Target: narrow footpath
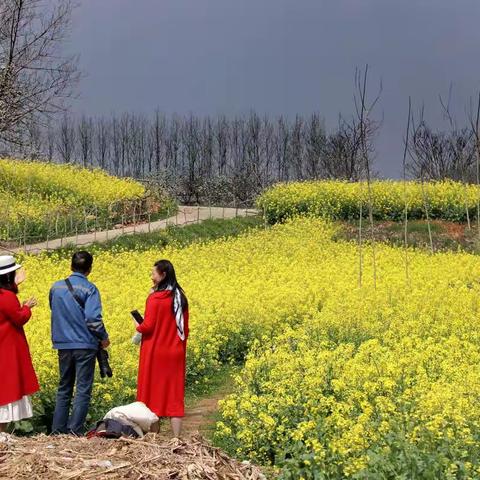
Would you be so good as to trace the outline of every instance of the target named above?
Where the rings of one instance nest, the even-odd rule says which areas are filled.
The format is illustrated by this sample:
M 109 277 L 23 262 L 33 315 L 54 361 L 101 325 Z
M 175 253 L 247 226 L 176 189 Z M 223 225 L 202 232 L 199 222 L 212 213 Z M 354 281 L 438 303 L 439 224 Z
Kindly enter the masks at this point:
M 113 229 L 82 234 L 58 239 L 54 239 L 9 250 L 13 253 L 17 253 L 22 252 L 30 254 L 38 254 L 45 251 L 53 250 L 71 245 L 80 246 L 87 246 L 97 242 L 105 242 L 116 238 L 123 235 L 131 235 L 143 233 L 148 233 L 164 229 L 171 226 L 177 226 L 181 227 L 192 224 L 201 222 L 208 219 L 230 219 L 238 217 L 252 216 L 258 213 L 255 209 L 243 209 L 215 207 L 179 206 L 177 214 L 166 219 L 155 221 L 154 222 L 125 226 Z

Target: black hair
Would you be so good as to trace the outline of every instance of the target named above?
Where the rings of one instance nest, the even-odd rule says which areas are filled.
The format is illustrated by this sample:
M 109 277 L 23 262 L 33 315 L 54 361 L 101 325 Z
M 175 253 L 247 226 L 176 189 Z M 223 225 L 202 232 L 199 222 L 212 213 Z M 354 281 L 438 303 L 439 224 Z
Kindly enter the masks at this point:
M 8 290 L 14 292 L 14 293 L 18 293 L 18 288 L 15 282 L 15 275 L 16 273 L 17 272 L 13 271 L 2 275 L 0 275 L 0 289 Z
M 165 275 L 164 279 L 156 286 L 156 291 L 161 291 L 171 287 L 172 289 L 172 296 L 174 295 L 176 288 L 180 291 L 182 307 L 183 312 L 188 309 L 188 301 L 184 291 L 178 282 L 173 264 L 167 260 L 158 260 L 154 265 L 158 272 L 164 273 Z M 172 308 L 175 308 L 172 303 Z M 173 314 L 175 312 L 173 309 Z
M 85 251 L 80 251 L 73 254 L 71 265 L 72 272 L 79 272 L 77 273 L 87 274 L 91 270 L 93 263 L 93 256 L 89 252 Z

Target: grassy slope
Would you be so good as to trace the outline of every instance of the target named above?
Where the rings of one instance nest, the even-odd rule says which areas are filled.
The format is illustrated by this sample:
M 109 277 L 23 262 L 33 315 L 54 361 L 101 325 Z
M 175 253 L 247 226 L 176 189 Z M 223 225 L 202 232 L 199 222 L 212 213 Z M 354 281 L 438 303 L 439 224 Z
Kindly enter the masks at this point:
M 173 244 L 182 247 L 194 242 L 204 242 L 214 240 L 219 238 L 232 237 L 239 235 L 250 229 L 263 227 L 264 224 L 262 218 L 255 216 L 248 217 L 240 217 L 233 219 L 209 219 L 204 221 L 199 224 L 193 224 L 182 227 L 177 227 L 173 226 L 166 229 L 150 233 L 146 233 L 131 235 L 124 235 L 103 243 L 95 243 L 85 248 L 94 253 L 109 250 L 145 250 L 154 247 L 161 249 L 168 245 Z M 56 255 L 60 254 L 69 255 L 74 251 L 80 249 L 81 247 L 68 246 L 55 252 Z

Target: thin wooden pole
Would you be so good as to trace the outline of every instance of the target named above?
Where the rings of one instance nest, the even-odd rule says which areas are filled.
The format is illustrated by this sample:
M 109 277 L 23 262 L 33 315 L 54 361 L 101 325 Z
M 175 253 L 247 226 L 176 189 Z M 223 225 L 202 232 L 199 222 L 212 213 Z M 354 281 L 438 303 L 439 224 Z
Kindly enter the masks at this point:
M 133 204 L 133 233 L 136 234 L 136 199 Z
M 430 220 L 429 215 L 428 203 L 428 199 L 425 190 L 423 174 L 423 172 L 422 171 L 421 178 L 421 187 L 423 200 L 426 217 L 428 231 L 430 244 L 430 248 L 432 253 L 434 253 L 433 239 L 432 236 Z
M 97 239 L 97 228 L 98 210 L 97 205 L 95 205 L 95 214 L 94 231 L 94 241 L 98 240 Z
M 477 196 L 476 194 L 477 202 L 477 231 L 479 239 L 480 237 L 480 91 L 479 93 L 477 105 L 477 111 L 475 119 L 475 127 L 476 149 L 476 176 Z
M 50 214 L 47 214 L 47 226 L 46 243 L 46 249 L 48 252 L 49 248 L 49 238 L 51 222 L 50 219 Z
M 466 192 L 467 186 L 465 180 L 463 182 L 463 189 L 464 199 L 466 214 L 467 223 L 467 227 L 470 232 L 471 229 L 471 224 L 469 212 L 468 201 L 467 190 Z
M 374 287 L 376 290 L 377 280 L 376 253 L 373 213 L 373 197 L 371 183 L 371 177 L 367 137 L 368 134 L 367 129 L 368 116 L 371 111 L 380 97 L 380 93 L 371 105 L 367 106 L 367 83 L 369 66 L 367 64 L 364 71 L 363 81 L 357 69 L 355 80 L 360 98 L 360 104 L 357 103 L 357 110 L 359 118 L 360 134 L 360 146 L 362 158 L 364 162 L 366 173 L 368 200 L 368 213 L 370 225 L 370 231 L 372 254 L 373 278 Z M 381 93 L 381 85 L 380 90 Z
M 358 279 L 359 287 L 362 287 L 363 279 L 363 245 L 362 228 L 363 206 L 363 202 L 362 193 L 363 189 L 361 185 L 361 179 L 359 185 L 360 190 L 359 199 L 359 218 L 358 241 L 359 265 L 359 275 Z
M 405 269 L 406 281 L 408 285 L 410 280 L 409 271 L 408 243 L 408 207 L 407 192 L 406 169 L 406 161 L 408 149 L 409 137 L 410 132 L 411 110 L 411 97 L 409 97 L 408 116 L 407 123 L 407 127 L 404 150 L 403 157 L 403 183 L 404 205 L 404 247 Z
M 123 210 L 121 219 L 122 227 L 122 236 L 125 232 L 125 219 L 126 215 L 125 210 L 125 202 L 124 200 L 122 204 Z

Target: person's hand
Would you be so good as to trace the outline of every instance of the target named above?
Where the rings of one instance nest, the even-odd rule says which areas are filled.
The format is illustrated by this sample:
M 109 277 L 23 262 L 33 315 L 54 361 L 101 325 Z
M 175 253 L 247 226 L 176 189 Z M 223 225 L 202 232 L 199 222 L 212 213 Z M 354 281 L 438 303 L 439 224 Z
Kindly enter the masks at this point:
M 101 341 L 101 346 L 103 349 L 107 349 L 110 345 L 110 340 L 108 339 Z
M 15 283 L 17 286 L 24 282 L 26 278 L 26 272 L 24 268 L 20 268 L 22 269 L 17 270 L 15 274 Z
M 35 307 L 37 305 L 37 301 L 36 299 L 32 297 L 23 303 L 23 305 L 28 307 L 31 308 Z

